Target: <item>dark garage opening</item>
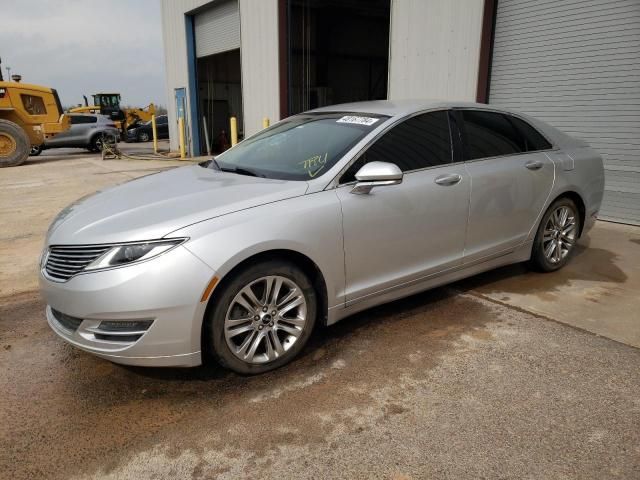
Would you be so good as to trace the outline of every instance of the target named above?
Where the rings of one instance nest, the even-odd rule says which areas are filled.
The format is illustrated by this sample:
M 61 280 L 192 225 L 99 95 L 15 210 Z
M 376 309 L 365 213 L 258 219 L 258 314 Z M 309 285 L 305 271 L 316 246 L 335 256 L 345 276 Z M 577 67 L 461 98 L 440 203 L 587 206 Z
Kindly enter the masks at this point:
M 390 0 L 289 0 L 289 113 L 293 114 L 321 106 L 353 101 L 387 99 L 390 10 Z
M 208 133 L 213 153 L 220 153 L 230 146 L 229 118 L 233 116 L 237 118 L 239 141 L 243 136 L 242 128 L 243 124 L 240 49 L 229 51 L 199 58 L 197 60 L 198 95 L 199 103 L 199 122 L 201 130 L 201 151 L 206 153 L 206 142 L 204 132 L 204 124 L 202 117 L 206 118 Z

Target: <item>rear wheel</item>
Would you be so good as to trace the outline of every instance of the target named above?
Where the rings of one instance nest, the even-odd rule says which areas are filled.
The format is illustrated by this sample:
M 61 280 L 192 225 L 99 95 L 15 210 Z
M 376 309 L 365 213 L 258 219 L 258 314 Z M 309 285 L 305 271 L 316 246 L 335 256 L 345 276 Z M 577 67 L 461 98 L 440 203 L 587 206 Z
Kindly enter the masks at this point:
M 265 261 L 243 270 L 233 277 L 216 296 L 206 327 L 206 337 L 211 343 L 215 357 L 225 367 L 242 374 L 258 374 L 277 368 L 291 361 L 303 349 L 311 334 L 316 320 L 317 298 L 313 285 L 305 273 L 293 264 L 279 261 Z
M 6 120 L 0 119 L 0 167 L 18 166 L 26 161 L 29 155 L 31 148 L 30 142 L 28 136 L 20 126 L 10 121 Z
M 575 204 L 570 198 L 560 198 L 551 205 L 543 217 L 538 229 L 534 242 L 531 260 L 531 264 L 535 269 L 545 272 L 555 271 L 563 267 L 569 260 L 574 250 L 580 232 L 581 220 Z

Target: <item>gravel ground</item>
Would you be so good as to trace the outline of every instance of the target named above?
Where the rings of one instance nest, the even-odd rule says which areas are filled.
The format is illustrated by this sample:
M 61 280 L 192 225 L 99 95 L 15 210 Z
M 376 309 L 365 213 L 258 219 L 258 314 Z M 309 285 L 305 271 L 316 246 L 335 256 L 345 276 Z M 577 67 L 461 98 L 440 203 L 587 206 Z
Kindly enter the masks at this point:
M 276 478 L 414 479 L 425 478 L 562 478 L 640 478 L 640 350 L 450 288 L 435 290 L 359 314 L 316 334 L 300 361 L 260 377 L 239 377 L 213 365 L 191 370 L 125 368 L 100 360 L 62 343 L 45 325 L 42 302 L 35 293 L 24 293 L 0 302 L 0 477 L 15 479 L 73 479 Z

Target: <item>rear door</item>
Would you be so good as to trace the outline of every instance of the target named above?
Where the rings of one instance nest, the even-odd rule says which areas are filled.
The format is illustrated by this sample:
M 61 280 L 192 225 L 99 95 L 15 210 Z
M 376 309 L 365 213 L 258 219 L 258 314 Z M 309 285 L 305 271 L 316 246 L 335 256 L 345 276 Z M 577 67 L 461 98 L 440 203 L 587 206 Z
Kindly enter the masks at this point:
M 469 178 L 462 162 L 453 163 L 452 142 L 447 111 L 437 111 L 417 115 L 393 127 L 373 143 L 345 172 L 336 191 L 342 205 L 347 293 L 347 304 L 355 303 L 379 292 L 397 288 L 462 263 L 469 197 Z M 370 193 L 360 195 L 351 193 L 355 179 L 355 174 L 366 162 L 379 161 L 394 163 L 405 173 L 401 184 L 373 188 Z
M 95 126 L 96 116 L 77 114 L 70 116 L 70 127 L 69 129 L 46 140 L 45 145 L 49 147 L 71 147 L 83 144 L 89 124 L 93 122 Z
M 467 231 L 465 250 L 465 263 L 470 263 L 486 257 L 501 255 L 521 244 L 536 226 L 554 183 L 554 165 L 542 151 L 551 149 L 551 144 L 538 132 L 521 119 L 501 113 L 470 109 L 456 112 L 462 127 L 467 170 L 471 179 L 471 191 L 469 209 L 469 223 Z

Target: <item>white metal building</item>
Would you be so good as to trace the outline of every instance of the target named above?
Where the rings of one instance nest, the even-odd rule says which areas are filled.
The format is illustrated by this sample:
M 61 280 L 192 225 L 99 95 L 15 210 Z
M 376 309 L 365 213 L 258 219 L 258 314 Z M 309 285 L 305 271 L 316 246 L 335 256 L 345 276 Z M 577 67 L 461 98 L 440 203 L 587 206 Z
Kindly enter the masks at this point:
M 514 108 L 545 120 L 567 132 L 587 140 L 605 158 L 606 192 L 600 218 L 640 225 L 640 0 L 162 0 L 163 25 L 172 148 L 177 148 L 176 117 L 184 115 L 190 152 L 197 154 L 204 150 L 204 121 L 214 150 L 225 148 L 229 115 L 238 117 L 242 136 L 258 132 L 265 116 L 272 121 L 318 106 L 366 99 L 439 98 L 478 101 Z

